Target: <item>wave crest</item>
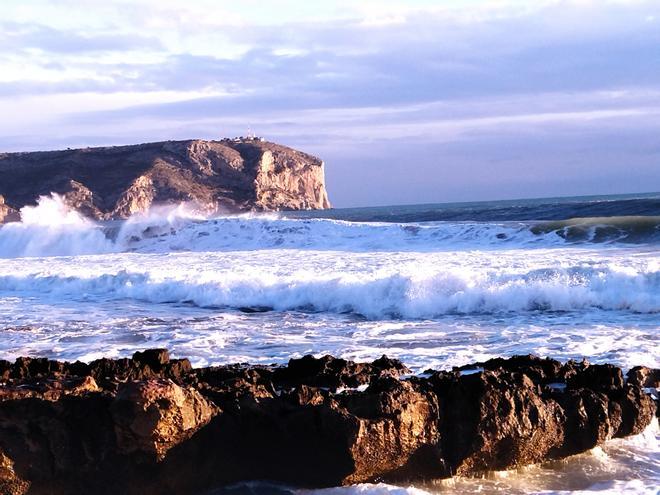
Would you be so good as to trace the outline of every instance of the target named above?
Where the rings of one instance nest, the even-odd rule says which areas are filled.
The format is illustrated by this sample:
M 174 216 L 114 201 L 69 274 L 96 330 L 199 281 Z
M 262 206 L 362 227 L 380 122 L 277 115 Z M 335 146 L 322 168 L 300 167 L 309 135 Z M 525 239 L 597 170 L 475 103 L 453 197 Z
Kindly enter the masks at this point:
M 31 275 L 20 276 L 8 275 L 0 277 L 0 290 L 43 293 L 68 298 L 132 299 L 155 303 L 185 303 L 208 308 L 229 308 L 250 311 L 273 310 L 281 311 L 294 310 L 335 313 L 353 313 L 373 319 L 390 318 L 431 318 L 448 314 L 481 314 L 530 311 L 567 311 L 589 309 L 634 311 L 640 313 L 660 313 L 660 271 L 639 272 L 606 268 L 573 267 L 532 270 L 525 273 L 463 273 L 459 271 L 440 271 L 430 275 L 359 273 L 319 274 L 303 271 L 286 277 L 264 272 L 193 274 L 171 276 L 125 271 L 91 276 Z
M 154 208 L 145 214 L 137 214 L 125 221 L 97 223 L 68 208 L 59 194 L 39 198 L 37 206 L 21 209 L 21 222 L 6 224 L 0 228 L 0 257 L 7 258 L 31 256 L 64 256 L 133 251 L 149 253 L 179 251 L 239 251 L 265 249 L 302 249 L 368 252 L 375 251 L 418 251 L 422 252 L 467 249 L 556 247 L 577 244 L 634 244 L 656 243 L 660 241 L 660 217 L 623 217 L 583 218 L 545 222 L 437 222 L 397 223 L 360 222 L 316 218 L 289 218 L 274 214 L 248 214 L 207 218 L 185 205 Z
M 107 237 L 99 225 L 68 206 L 60 195 L 53 193 L 49 196 L 40 196 L 36 206 L 25 206 L 20 211 L 21 221 L 6 224 L 0 227 L 0 257 L 7 258 L 35 256 L 57 256 L 106 253 L 115 250 L 115 246 Z
M 558 221 L 547 222 L 535 225 L 531 229 L 532 233 L 539 235 L 554 233 L 569 242 L 612 243 L 616 242 L 625 243 L 647 243 L 660 241 L 660 216 L 617 216 L 615 217 L 598 217 L 576 218 Z

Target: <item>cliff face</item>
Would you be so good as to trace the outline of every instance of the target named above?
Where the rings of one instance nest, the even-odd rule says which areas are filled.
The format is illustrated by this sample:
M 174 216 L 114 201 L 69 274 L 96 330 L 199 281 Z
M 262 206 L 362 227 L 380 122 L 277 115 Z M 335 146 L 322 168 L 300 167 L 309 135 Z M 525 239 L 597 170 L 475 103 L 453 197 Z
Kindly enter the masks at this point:
M 98 219 L 125 218 L 136 212 L 144 211 L 155 203 L 195 202 L 205 211 L 227 210 L 232 211 L 252 210 L 319 209 L 330 207 L 324 183 L 324 164 L 318 158 L 274 143 L 246 139 L 239 140 L 206 141 L 200 140 L 172 141 L 124 146 L 44 152 L 10 153 L 0 154 L 0 196 L 0 222 L 15 219 L 15 212 L 24 205 L 34 204 L 39 196 L 53 192 L 63 195 L 68 204 L 89 216 Z
M 7 221 L 12 221 L 17 220 L 19 216 L 17 211 L 5 204 L 5 200 L 3 196 L 0 195 L 0 223 Z

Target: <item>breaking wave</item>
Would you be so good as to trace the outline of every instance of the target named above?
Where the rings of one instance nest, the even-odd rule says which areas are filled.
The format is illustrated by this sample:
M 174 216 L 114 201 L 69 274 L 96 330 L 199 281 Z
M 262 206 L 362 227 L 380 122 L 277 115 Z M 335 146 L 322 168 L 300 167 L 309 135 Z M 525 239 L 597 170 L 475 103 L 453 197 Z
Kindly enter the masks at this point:
M 501 222 L 443 221 L 400 223 L 358 222 L 321 218 L 290 218 L 274 214 L 248 214 L 207 218 L 196 214 L 184 205 L 156 208 L 145 214 L 136 215 L 123 222 L 95 222 L 68 208 L 59 195 L 39 198 L 38 205 L 25 207 L 21 210 L 21 221 L 0 226 L 0 258 L 54 256 L 67 256 L 134 251 L 146 253 L 180 251 L 235 251 L 265 249 L 301 249 L 355 251 L 434 251 L 458 249 L 526 248 L 594 244 L 608 245 L 653 244 L 660 242 L 660 216 L 636 216 L 581 218 L 557 221 L 531 222 Z
M 47 256 L 93 254 L 107 252 L 113 250 L 113 244 L 107 237 L 99 225 L 67 206 L 59 195 L 53 194 L 49 196 L 43 196 L 39 198 L 37 206 L 25 206 L 20 211 L 21 221 L 10 223 L 0 227 L 0 257 L 7 258 L 35 256 Z
M 536 269 L 521 273 L 498 271 L 482 273 L 454 271 L 440 271 L 427 275 L 399 273 L 318 273 L 303 271 L 290 275 L 278 275 L 262 270 L 243 272 L 224 271 L 205 274 L 196 272 L 148 273 L 124 270 L 113 273 L 64 276 L 46 274 L 5 275 L 0 277 L 0 291 L 47 294 L 57 298 L 74 299 L 131 299 L 153 303 L 184 303 L 207 308 L 231 308 L 250 312 L 273 310 L 279 311 L 298 310 L 311 312 L 352 313 L 372 319 L 393 318 L 431 318 L 448 314 L 482 314 L 525 311 L 626 310 L 641 313 L 660 313 L 660 271 L 650 267 L 643 271 L 602 267 L 577 266 L 566 268 Z
M 532 233 L 539 235 L 554 233 L 569 242 L 611 243 L 616 242 L 639 244 L 640 243 L 655 243 L 660 241 L 660 216 L 618 216 L 614 217 L 602 217 L 574 218 L 566 220 L 545 222 L 535 225 L 531 229 Z

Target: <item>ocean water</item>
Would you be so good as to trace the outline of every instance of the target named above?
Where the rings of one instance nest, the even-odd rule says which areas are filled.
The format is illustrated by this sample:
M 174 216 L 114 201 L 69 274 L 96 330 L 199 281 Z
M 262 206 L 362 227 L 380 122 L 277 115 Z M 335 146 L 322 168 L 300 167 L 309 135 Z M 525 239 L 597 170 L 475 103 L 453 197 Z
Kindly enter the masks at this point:
M 628 369 L 637 364 L 660 368 L 660 194 L 368 208 L 274 214 L 203 217 L 185 205 L 154 210 L 123 222 L 96 223 L 67 208 L 57 195 L 42 198 L 37 206 L 22 209 L 22 222 L 0 227 L 0 360 L 29 355 L 69 360 L 127 356 L 146 347 L 168 347 L 175 356 L 189 357 L 196 366 L 236 362 L 279 363 L 307 354 L 332 354 L 355 360 L 371 360 L 383 354 L 401 359 L 417 373 L 429 368 L 446 369 L 497 356 L 532 353 L 564 360 L 571 358 L 613 363 Z M 660 434 L 656 423 L 638 437 L 610 442 L 594 451 L 566 460 L 473 478 L 430 481 L 413 486 L 364 485 L 312 492 L 325 494 L 380 493 L 657 493 L 660 489 Z M 217 493 L 311 493 L 253 482 Z

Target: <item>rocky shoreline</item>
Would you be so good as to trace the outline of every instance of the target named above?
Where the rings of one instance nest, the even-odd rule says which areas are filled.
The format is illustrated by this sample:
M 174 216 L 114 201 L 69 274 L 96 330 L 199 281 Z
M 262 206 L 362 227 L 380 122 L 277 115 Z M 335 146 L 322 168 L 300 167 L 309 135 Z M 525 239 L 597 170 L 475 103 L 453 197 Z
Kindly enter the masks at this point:
M 659 412 L 649 393 L 660 387 L 660 371 L 637 366 L 624 375 L 619 367 L 570 361 L 566 363 L 530 356 L 496 359 L 448 371 L 430 371 L 413 377 L 401 362 L 384 357 L 367 364 L 330 357 L 292 359 L 287 366 L 232 365 L 193 369 L 188 359 L 171 359 L 165 349 L 152 349 L 137 353 L 130 359 L 101 359 L 88 364 L 21 358 L 12 363 L 0 360 L 0 495 L 94 493 L 158 494 L 163 493 L 193 494 L 241 480 L 260 479 L 307 487 L 322 487 L 372 481 L 404 481 L 476 474 L 489 470 L 500 470 L 568 456 L 593 448 L 606 440 L 641 433 Z

